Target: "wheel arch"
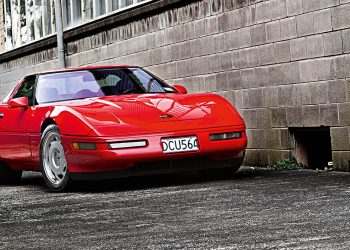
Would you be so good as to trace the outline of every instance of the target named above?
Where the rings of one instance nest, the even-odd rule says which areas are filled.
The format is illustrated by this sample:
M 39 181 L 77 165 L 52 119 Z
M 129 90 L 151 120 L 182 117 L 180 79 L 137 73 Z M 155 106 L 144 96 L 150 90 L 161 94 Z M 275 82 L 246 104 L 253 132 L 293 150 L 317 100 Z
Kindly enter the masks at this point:
M 50 125 L 57 125 L 57 124 L 54 120 L 53 118 L 49 117 L 50 118 L 46 118 L 43 122 L 41 126 L 41 132 L 40 130 L 41 134 L 42 134 L 46 128 Z

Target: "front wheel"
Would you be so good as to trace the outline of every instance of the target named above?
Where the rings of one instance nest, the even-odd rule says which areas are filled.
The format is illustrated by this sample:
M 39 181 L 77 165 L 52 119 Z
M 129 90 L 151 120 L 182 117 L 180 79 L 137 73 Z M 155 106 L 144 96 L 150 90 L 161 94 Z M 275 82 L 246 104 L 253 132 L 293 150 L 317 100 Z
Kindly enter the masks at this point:
M 40 146 L 40 157 L 41 169 L 45 183 L 53 191 L 58 192 L 66 190 L 70 181 L 67 162 L 65 155 L 64 149 L 61 142 L 60 133 L 58 127 L 55 125 L 49 125 L 42 134 Z

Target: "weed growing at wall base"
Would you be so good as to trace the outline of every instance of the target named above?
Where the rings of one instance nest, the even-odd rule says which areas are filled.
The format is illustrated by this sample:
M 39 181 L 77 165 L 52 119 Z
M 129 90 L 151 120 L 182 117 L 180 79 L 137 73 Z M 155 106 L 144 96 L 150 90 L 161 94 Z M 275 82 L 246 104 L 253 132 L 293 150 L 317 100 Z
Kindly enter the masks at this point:
M 303 169 L 304 167 L 304 165 L 300 163 L 298 163 L 295 159 L 291 160 L 287 159 L 281 159 L 283 160 L 279 160 L 276 164 L 272 166 L 273 169 L 277 171 L 283 171 L 294 170 Z

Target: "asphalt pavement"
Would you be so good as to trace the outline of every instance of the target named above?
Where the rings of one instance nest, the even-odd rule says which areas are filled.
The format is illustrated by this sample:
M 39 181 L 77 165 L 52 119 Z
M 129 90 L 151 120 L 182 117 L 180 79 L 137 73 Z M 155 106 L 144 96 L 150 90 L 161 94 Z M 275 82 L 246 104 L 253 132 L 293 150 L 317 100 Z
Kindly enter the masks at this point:
M 284 172 L 274 172 L 270 170 L 246 167 L 242 169 L 231 179 L 202 178 L 195 173 L 142 177 L 100 182 L 82 182 L 68 193 L 51 193 L 46 188 L 40 174 L 25 173 L 21 186 L 0 186 L 0 249 L 350 249 L 350 174 L 337 172 L 320 173 L 307 170 Z

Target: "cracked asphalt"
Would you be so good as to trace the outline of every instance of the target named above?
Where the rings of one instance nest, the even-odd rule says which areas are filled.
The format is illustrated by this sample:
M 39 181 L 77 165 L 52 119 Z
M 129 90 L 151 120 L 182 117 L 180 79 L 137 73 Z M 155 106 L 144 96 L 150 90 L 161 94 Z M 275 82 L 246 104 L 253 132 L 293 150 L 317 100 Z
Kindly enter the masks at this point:
M 51 193 L 46 189 L 40 174 L 25 173 L 21 186 L 0 186 L 0 249 L 192 249 L 350 249 L 350 174 L 337 172 L 319 173 L 307 170 L 284 172 L 274 172 L 264 169 L 243 168 L 232 179 L 204 179 L 195 173 L 142 177 L 100 182 L 83 182 L 68 193 Z

